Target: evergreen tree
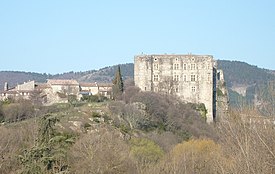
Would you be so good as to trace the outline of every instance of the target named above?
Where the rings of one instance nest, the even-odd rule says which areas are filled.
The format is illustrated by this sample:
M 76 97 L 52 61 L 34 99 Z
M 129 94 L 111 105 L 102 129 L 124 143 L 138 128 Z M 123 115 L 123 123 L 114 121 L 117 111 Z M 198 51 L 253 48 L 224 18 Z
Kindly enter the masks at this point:
M 115 77 L 113 80 L 113 98 L 115 99 L 119 99 L 121 96 L 124 90 L 124 87 L 121 73 L 120 66 L 118 66 L 118 68 L 116 72 Z

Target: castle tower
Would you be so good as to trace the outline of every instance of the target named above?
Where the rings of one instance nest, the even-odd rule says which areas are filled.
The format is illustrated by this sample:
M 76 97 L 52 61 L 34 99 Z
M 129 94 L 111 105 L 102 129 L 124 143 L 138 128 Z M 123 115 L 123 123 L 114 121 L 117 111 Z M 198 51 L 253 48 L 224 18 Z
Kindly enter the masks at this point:
M 217 62 L 213 58 L 213 56 L 207 55 L 194 55 L 190 54 L 184 55 L 171 55 L 166 54 L 162 55 L 141 55 L 135 56 L 135 64 L 134 75 L 135 85 L 140 88 L 144 91 L 151 91 L 163 93 L 176 95 L 180 97 L 183 101 L 195 103 L 202 103 L 206 106 L 207 112 L 207 122 L 209 123 L 214 121 L 216 117 L 216 100 Z
M 8 91 L 8 84 L 9 83 L 5 82 L 4 87 L 4 91 Z

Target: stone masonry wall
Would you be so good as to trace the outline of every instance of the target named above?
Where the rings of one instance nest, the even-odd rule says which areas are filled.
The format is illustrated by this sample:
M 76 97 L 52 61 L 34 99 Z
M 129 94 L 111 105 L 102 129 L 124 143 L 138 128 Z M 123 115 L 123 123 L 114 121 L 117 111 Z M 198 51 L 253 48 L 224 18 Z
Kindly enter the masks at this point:
M 139 55 L 135 57 L 135 74 L 134 78 L 136 86 L 140 88 L 144 91 L 152 91 L 171 94 L 179 96 L 183 101 L 195 103 L 204 103 L 208 111 L 207 116 L 207 122 L 213 122 L 216 115 L 215 113 L 216 109 L 216 72 L 217 64 L 213 57 L 208 55 Z

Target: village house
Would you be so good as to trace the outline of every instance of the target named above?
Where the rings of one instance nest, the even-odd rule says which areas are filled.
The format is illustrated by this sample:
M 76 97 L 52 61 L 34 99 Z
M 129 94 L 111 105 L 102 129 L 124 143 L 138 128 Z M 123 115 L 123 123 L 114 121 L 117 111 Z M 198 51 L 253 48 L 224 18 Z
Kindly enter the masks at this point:
M 39 97 L 44 104 L 49 105 L 55 103 L 68 103 L 68 96 L 75 96 L 79 100 L 84 95 L 101 95 L 111 99 L 112 88 L 112 84 L 107 84 L 109 83 L 104 84 L 90 83 L 79 83 L 75 80 L 61 79 L 50 79 L 45 83 L 35 83 L 35 81 L 31 81 L 20 84 L 15 87 L 11 88 L 8 87 L 8 83 L 5 83 L 4 91 L 0 91 L 0 100 L 4 100 L 8 98 L 18 99 L 22 98 L 23 99 L 31 99 L 34 97 Z
M 30 99 L 32 94 L 35 89 L 35 83 L 34 81 L 30 81 L 22 84 L 17 85 L 16 87 L 10 88 L 8 87 L 8 83 L 5 83 L 4 87 L 4 91 L 0 92 L 0 99 L 3 100 L 7 99 L 8 98 L 17 98 L 26 99 Z
M 96 82 L 94 83 L 80 83 L 80 94 L 85 95 L 95 95 L 99 93 L 99 88 L 97 83 Z
M 113 84 L 109 83 L 98 83 L 94 82 L 96 83 L 80 83 L 80 94 L 85 95 L 99 95 L 107 97 L 107 98 L 111 98 L 112 88 Z

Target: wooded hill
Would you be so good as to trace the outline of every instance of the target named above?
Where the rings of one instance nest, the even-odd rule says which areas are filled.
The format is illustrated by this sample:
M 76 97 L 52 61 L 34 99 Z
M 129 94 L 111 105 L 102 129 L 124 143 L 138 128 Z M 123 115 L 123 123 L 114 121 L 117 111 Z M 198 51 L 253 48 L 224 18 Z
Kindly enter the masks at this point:
M 274 89 L 275 77 L 274 70 L 270 70 L 259 68 L 256 66 L 250 65 L 244 62 L 223 60 L 218 60 L 218 67 L 224 71 L 225 80 L 228 88 L 230 101 L 230 105 L 236 107 L 255 107 L 259 110 L 266 115 L 271 115 L 275 113 L 274 108 L 275 91 Z M 22 83 L 30 80 L 34 80 L 38 82 L 46 82 L 47 79 L 75 79 L 81 82 L 111 82 L 114 77 L 117 65 L 114 65 L 97 70 L 93 70 L 82 72 L 68 72 L 60 74 L 50 75 L 52 74 L 43 74 L 28 72 L 6 71 L 0 72 L 0 89 L 3 89 L 4 82 L 8 82 L 11 87 L 16 85 L 18 83 Z M 129 63 L 120 65 L 122 73 L 123 79 L 133 79 L 134 73 L 134 63 Z M 243 91 L 242 93 L 238 90 L 240 87 Z

